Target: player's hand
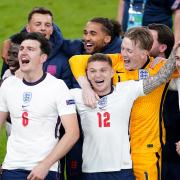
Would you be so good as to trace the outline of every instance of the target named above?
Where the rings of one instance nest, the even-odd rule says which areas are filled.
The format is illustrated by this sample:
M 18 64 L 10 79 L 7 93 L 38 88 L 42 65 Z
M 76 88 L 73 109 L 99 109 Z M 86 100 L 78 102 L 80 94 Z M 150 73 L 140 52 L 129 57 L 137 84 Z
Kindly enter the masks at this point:
M 176 144 L 176 150 L 179 156 L 180 156 L 180 142 L 179 140 Z
M 99 101 L 99 96 L 90 88 L 85 88 L 87 89 L 83 89 L 82 92 L 84 104 L 92 108 L 96 108 L 97 104 L 98 99 Z
M 89 82 L 85 76 L 80 76 L 77 80 L 79 84 L 82 89 L 82 93 L 84 104 L 92 108 L 95 108 L 97 104 L 98 99 L 99 101 L 99 96 L 95 93 L 91 87 L 91 86 Z
M 38 165 L 34 167 L 30 173 L 27 178 L 29 180 L 44 180 L 47 175 L 49 171 L 49 166 L 48 168 L 45 164 L 42 163 L 38 164 Z

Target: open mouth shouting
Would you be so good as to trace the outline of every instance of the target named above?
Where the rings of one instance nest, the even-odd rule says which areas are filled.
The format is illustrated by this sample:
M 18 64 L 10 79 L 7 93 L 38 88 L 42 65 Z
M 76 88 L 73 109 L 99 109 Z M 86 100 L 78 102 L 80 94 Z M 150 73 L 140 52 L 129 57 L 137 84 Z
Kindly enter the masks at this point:
M 131 62 L 129 59 L 125 59 L 124 57 L 124 64 L 127 70 L 130 70 Z
M 92 42 L 88 42 L 84 41 L 84 47 L 87 53 L 92 53 L 94 49 L 94 44 Z
M 100 86 L 103 85 L 104 81 L 105 80 L 95 80 L 96 85 Z
M 30 61 L 27 57 L 23 56 L 21 57 L 20 58 L 21 64 L 24 65 L 28 64 Z

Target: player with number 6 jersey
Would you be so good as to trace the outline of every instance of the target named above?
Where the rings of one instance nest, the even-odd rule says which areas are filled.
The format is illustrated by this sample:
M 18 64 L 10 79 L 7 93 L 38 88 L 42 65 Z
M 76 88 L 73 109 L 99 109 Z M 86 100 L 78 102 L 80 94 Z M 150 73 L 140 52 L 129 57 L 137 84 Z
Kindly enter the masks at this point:
M 66 103 L 72 98 L 67 94 L 68 90 L 66 86 L 62 81 L 55 78 L 49 74 L 44 74 L 37 84 L 33 83 L 29 83 L 14 76 L 8 78 L 4 82 L 1 87 L 1 97 L 0 110 L 5 112 L 10 111 L 11 113 L 12 128 L 11 135 L 8 140 L 7 149 L 7 153 L 3 164 L 3 168 L 8 169 L 26 168 L 28 170 L 32 169 L 36 164 L 37 159 L 41 160 L 47 153 L 49 153 L 59 140 L 55 135 L 55 130 L 58 116 L 56 106 L 59 107 L 58 111 L 60 116 L 75 112 L 73 105 Z M 58 171 L 58 163 L 55 163 L 51 168 L 52 171 Z M 8 104 L 16 104 L 9 109 Z M 14 149 L 18 149 L 15 152 Z M 47 88 L 50 84 L 51 86 Z M 12 89 L 11 87 L 15 87 Z
M 56 180 L 60 179 L 59 165 L 58 160 L 62 158 L 71 148 L 77 140 L 79 136 L 79 130 L 74 101 L 71 96 L 69 90 L 66 85 L 62 80 L 58 79 L 47 73 L 43 73 L 43 64 L 47 59 L 51 49 L 48 41 L 41 33 L 29 33 L 24 38 L 20 46 L 18 56 L 21 71 L 23 74 L 23 80 L 15 76 L 12 76 L 6 79 L 2 84 L 0 91 L 0 129 L 6 120 L 9 113 L 12 123 L 12 130 L 7 143 L 7 152 L 2 167 L 2 180 L 8 180 L 15 179 L 22 180 L 26 179 L 30 180 L 37 179 Z M 57 136 L 55 131 L 58 130 L 57 124 L 59 125 L 58 117 L 60 117 L 61 122 L 65 129 L 65 133 L 60 140 Z

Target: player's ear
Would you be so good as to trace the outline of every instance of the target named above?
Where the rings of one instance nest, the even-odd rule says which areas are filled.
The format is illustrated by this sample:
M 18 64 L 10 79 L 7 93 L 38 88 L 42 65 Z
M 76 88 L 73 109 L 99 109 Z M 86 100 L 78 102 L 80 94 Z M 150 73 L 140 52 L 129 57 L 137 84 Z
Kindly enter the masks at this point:
M 112 67 L 111 74 L 111 79 L 114 75 L 114 71 Z
M 30 32 L 30 28 L 28 23 L 26 26 L 27 27 L 25 27 L 27 32 L 29 33 Z
M 111 39 L 111 36 L 107 35 L 106 35 L 104 40 L 105 44 L 106 44 L 110 43 Z
M 42 64 L 47 60 L 48 56 L 47 54 L 42 54 L 41 57 L 41 62 Z
M 162 53 L 164 53 L 167 48 L 167 45 L 165 44 L 161 44 L 159 48 L 159 51 Z
M 143 50 L 141 54 L 141 55 L 143 59 L 146 58 L 149 54 L 150 53 L 146 50 Z

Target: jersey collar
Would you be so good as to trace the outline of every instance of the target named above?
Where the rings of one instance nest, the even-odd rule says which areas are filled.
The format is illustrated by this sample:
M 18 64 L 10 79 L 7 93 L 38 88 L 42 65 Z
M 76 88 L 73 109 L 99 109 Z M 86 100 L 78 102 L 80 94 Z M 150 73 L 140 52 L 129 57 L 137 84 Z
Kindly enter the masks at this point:
M 145 69 L 150 62 L 150 60 L 149 56 L 147 56 L 147 60 L 145 64 L 141 67 L 141 69 Z
M 38 80 L 34 82 L 27 82 L 23 77 L 23 83 L 28 86 L 33 86 L 38 84 L 44 80 L 46 78 L 47 74 L 48 73 L 43 73 L 42 77 Z

